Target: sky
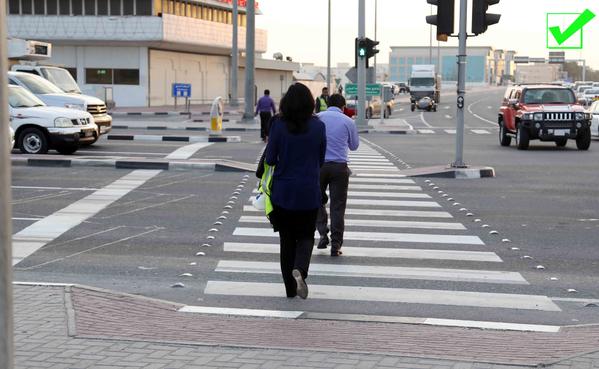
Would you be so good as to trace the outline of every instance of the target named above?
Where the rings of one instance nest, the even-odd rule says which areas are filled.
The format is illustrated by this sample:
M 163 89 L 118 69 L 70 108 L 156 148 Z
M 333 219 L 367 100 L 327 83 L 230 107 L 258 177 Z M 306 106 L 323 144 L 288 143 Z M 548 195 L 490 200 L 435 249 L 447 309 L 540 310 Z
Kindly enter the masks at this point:
M 499 24 L 490 27 L 484 34 L 468 39 L 468 46 L 491 46 L 497 49 L 516 50 L 520 56 L 547 57 L 547 13 L 582 13 L 586 8 L 598 15 L 584 27 L 584 49 L 565 51 L 568 59 L 586 59 L 589 66 L 599 70 L 599 0 L 501 0 L 499 4 L 490 7 L 488 12 L 502 14 Z M 268 31 L 268 50 L 264 57 L 271 58 L 274 53 L 280 52 L 298 62 L 326 65 L 327 57 L 327 24 L 328 0 L 258 0 L 262 13 L 256 20 L 257 27 Z M 390 46 L 429 46 L 429 26 L 425 21 L 425 16 L 430 15 L 431 7 L 425 0 L 366 0 L 366 36 L 373 39 L 375 34 L 375 1 L 378 1 L 378 38 L 380 42 L 378 58 L 379 63 L 388 63 Z M 358 31 L 358 0 L 332 0 L 332 66 L 340 62 L 354 63 L 354 40 Z M 457 39 L 452 39 L 441 46 L 457 46 Z M 458 24 L 458 18 L 456 13 L 456 32 Z M 455 0 L 457 9 L 460 0 Z

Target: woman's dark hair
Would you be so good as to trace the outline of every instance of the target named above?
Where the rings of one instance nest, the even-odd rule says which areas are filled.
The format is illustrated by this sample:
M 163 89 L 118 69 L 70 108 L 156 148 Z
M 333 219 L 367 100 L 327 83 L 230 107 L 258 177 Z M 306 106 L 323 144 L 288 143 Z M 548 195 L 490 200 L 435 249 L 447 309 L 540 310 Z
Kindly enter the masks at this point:
M 329 106 L 339 107 L 337 108 L 342 109 L 345 105 L 346 107 L 346 101 L 344 97 L 340 94 L 334 94 L 329 97 L 329 102 L 328 100 Z
M 314 98 L 308 87 L 300 83 L 295 83 L 290 86 L 280 103 L 281 119 L 286 122 L 289 131 L 294 134 L 305 132 L 308 127 L 308 120 L 312 117 L 315 106 Z

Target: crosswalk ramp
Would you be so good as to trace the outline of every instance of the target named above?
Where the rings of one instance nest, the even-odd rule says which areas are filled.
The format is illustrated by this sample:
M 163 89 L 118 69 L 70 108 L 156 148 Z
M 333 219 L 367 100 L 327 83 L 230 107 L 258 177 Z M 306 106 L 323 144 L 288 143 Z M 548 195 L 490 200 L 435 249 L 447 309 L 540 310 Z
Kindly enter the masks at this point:
M 354 175 L 350 178 L 343 257 L 331 258 L 327 250 L 314 250 L 308 280 L 310 291 L 308 300 L 287 299 L 280 274 L 278 237 L 263 213 L 247 203 L 232 233 L 224 242 L 222 258 L 216 261 L 214 272 L 206 284 L 198 311 L 227 314 L 281 317 L 296 317 L 324 314 L 331 316 L 391 317 L 414 318 L 445 322 L 441 325 L 453 325 L 522 330 L 554 331 L 560 328 L 538 324 L 524 324 L 518 317 L 523 311 L 544 314 L 560 313 L 560 307 L 549 297 L 529 292 L 531 285 L 521 273 L 505 270 L 504 261 L 494 252 L 489 250 L 481 238 L 473 234 L 413 179 L 407 178 L 386 157 L 363 143 L 358 151 L 351 153 L 351 168 Z M 490 322 L 489 315 L 493 310 L 503 321 Z

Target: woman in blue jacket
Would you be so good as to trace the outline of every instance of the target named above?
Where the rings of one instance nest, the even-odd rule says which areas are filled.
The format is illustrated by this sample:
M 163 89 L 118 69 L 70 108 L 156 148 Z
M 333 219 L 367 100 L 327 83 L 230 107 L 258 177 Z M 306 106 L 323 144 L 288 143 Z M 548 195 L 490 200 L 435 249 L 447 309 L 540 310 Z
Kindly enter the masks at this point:
M 305 282 L 308 272 L 314 241 L 317 212 L 322 203 L 319 181 L 320 167 L 323 165 L 326 151 L 326 135 L 324 123 L 314 116 L 314 99 L 309 89 L 304 84 L 296 83 L 290 87 L 280 103 L 280 117 L 273 122 L 266 151 L 265 163 L 275 166 L 271 192 L 271 200 L 275 209 L 269 218 L 280 237 L 280 258 L 282 274 L 288 298 L 298 296 L 304 299 L 308 296 L 308 288 Z

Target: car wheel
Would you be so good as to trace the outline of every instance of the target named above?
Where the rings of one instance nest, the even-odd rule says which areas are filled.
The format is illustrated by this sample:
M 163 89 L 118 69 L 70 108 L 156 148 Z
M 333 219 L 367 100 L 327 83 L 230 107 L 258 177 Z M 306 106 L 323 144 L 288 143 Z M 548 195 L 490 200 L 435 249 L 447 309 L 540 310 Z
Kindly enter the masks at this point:
M 576 145 L 579 150 L 588 150 L 590 146 L 591 142 L 591 133 L 589 128 L 585 128 L 587 129 L 579 130 L 578 135 L 576 139 Z
M 18 143 L 20 151 L 25 154 L 46 154 L 48 151 L 48 140 L 46 136 L 43 131 L 37 128 L 30 127 L 23 130 L 19 136 Z
M 369 108 L 368 110 L 367 108 L 366 115 L 366 119 L 371 119 L 373 114 L 373 113 L 371 108 Z
M 511 137 L 507 135 L 507 133 L 504 125 L 503 122 L 500 122 L 499 125 L 500 128 L 499 133 L 499 141 L 501 146 L 510 146 L 511 142 Z
M 524 128 L 520 125 L 518 125 L 517 128 L 517 134 L 516 138 L 517 146 L 518 150 L 526 150 L 530 147 L 529 146 L 530 139 L 528 130 Z
M 567 144 L 568 139 L 566 138 L 560 138 L 556 139 L 555 143 L 557 147 L 565 147 Z
M 388 107 L 387 107 L 384 112 L 384 118 L 387 119 L 390 117 L 391 113 L 391 109 Z
M 79 147 L 76 145 L 64 145 L 56 148 L 56 151 L 63 155 L 70 155 L 74 153 L 78 150 Z
M 432 111 L 435 112 L 437 111 L 437 105 L 435 105 L 432 107 Z
M 411 104 L 411 111 L 414 112 L 415 110 L 415 104 Z
M 95 136 L 94 137 L 93 141 L 86 142 L 82 143 L 80 143 L 80 146 L 85 147 L 93 145 L 98 140 L 98 136 L 93 135 Z

